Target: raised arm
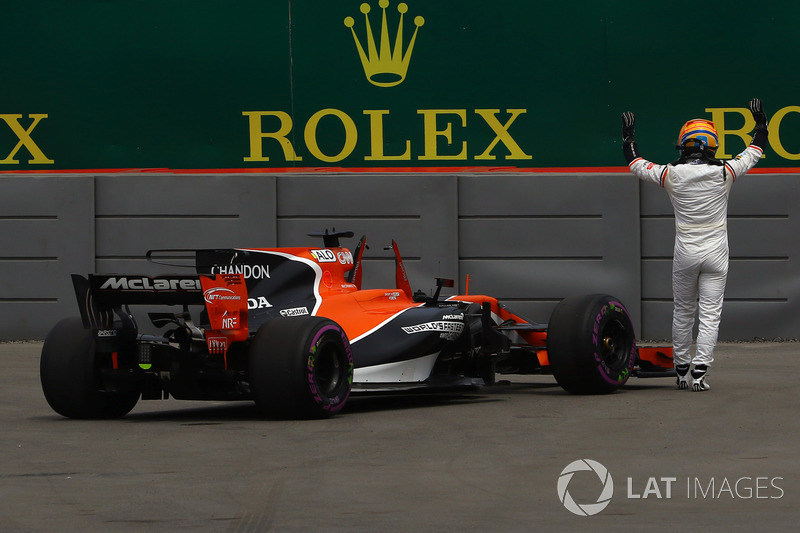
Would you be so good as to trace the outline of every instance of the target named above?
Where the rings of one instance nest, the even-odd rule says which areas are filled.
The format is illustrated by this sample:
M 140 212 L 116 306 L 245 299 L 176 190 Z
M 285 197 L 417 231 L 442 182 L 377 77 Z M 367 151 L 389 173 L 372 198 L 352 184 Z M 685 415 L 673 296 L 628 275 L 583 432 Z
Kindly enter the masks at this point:
M 667 166 L 655 164 L 645 159 L 639 154 L 637 145 L 634 139 L 635 127 L 635 117 L 632 112 L 626 111 L 622 116 L 622 126 L 623 152 L 632 173 L 641 180 L 664 186 L 664 180 L 667 170 Z
M 749 146 L 741 153 L 731 160 L 725 162 L 727 170 L 732 174 L 734 181 L 746 173 L 755 166 L 762 157 L 768 138 L 768 126 L 766 114 L 763 108 L 763 104 L 761 100 L 757 98 L 753 98 L 749 103 L 749 107 L 756 124 L 752 140 Z

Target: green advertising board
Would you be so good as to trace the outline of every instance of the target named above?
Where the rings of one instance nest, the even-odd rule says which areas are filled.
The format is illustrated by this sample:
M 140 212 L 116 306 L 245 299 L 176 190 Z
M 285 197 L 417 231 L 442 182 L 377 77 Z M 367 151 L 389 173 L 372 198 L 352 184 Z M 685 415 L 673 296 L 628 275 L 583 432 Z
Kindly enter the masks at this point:
M 720 157 L 733 157 L 747 145 L 752 122 L 746 104 L 754 95 L 763 99 L 770 121 L 770 142 L 761 168 L 796 168 L 800 159 L 800 51 L 794 36 L 800 8 L 791 2 L 732 2 L 710 6 L 690 2 L 578 1 L 571 3 L 500 1 L 364 0 L 178 0 L 32 1 L 7 4 L 0 17 L 0 40 L 4 57 L 0 96 L 0 172 L 142 169 L 234 171 L 292 171 L 302 169 L 397 169 L 410 171 L 440 169 L 593 169 L 624 166 L 619 140 L 620 112 L 631 109 L 637 116 L 637 138 L 644 155 L 659 162 L 675 159 L 674 141 L 683 122 L 694 117 L 714 120 L 721 135 Z

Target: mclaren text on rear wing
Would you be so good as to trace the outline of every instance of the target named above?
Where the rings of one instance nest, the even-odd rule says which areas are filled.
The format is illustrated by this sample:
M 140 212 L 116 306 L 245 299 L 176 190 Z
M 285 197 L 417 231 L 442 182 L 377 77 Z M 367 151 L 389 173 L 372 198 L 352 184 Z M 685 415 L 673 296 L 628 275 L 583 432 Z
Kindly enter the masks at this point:
M 72 275 L 73 284 L 84 326 L 92 329 L 111 328 L 114 320 L 113 308 L 126 305 L 186 305 L 203 304 L 203 291 L 201 282 L 198 276 L 188 276 L 174 275 L 153 277 L 137 275 L 106 275 L 90 274 L 88 278 L 80 275 Z
M 236 326 L 230 327 L 219 326 L 213 329 L 236 329 L 241 324 L 238 318 L 242 312 L 247 313 L 247 293 L 241 274 L 193 275 L 166 275 L 160 276 L 91 274 L 86 277 L 73 274 L 72 279 L 82 319 L 85 327 L 93 329 L 107 329 L 112 327 L 116 309 L 131 305 L 204 305 L 208 311 L 213 323 L 218 316 L 227 318 L 233 323 L 232 317 L 236 317 Z

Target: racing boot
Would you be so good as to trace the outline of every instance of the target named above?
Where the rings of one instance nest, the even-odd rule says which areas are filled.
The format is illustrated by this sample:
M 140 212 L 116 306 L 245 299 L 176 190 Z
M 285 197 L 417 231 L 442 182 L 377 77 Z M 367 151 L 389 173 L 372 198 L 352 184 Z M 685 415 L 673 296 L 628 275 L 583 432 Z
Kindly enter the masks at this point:
M 692 379 L 692 391 L 706 391 L 710 389 L 709 384 L 705 382 L 705 378 L 708 368 L 706 365 L 696 365 L 691 373 Z
M 678 389 L 688 389 L 690 386 L 690 379 L 689 374 L 690 364 L 680 364 L 675 366 L 677 377 L 676 381 Z

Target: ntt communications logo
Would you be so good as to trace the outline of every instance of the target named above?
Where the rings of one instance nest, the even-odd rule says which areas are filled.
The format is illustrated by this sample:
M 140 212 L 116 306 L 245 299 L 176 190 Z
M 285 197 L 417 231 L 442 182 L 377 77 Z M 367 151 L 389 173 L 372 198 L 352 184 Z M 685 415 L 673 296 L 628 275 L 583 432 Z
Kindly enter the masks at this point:
M 581 459 L 572 462 L 563 469 L 558 479 L 557 488 L 559 499 L 566 509 L 579 516 L 591 516 L 599 513 L 607 507 L 611 500 L 614 490 L 613 479 L 605 466 L 591 459 Z M 593 472 L 598 478 L 602 487 L 596 501 L 588 503 L 577 503 L 568 490 L 574 475 L 583 471 Z

